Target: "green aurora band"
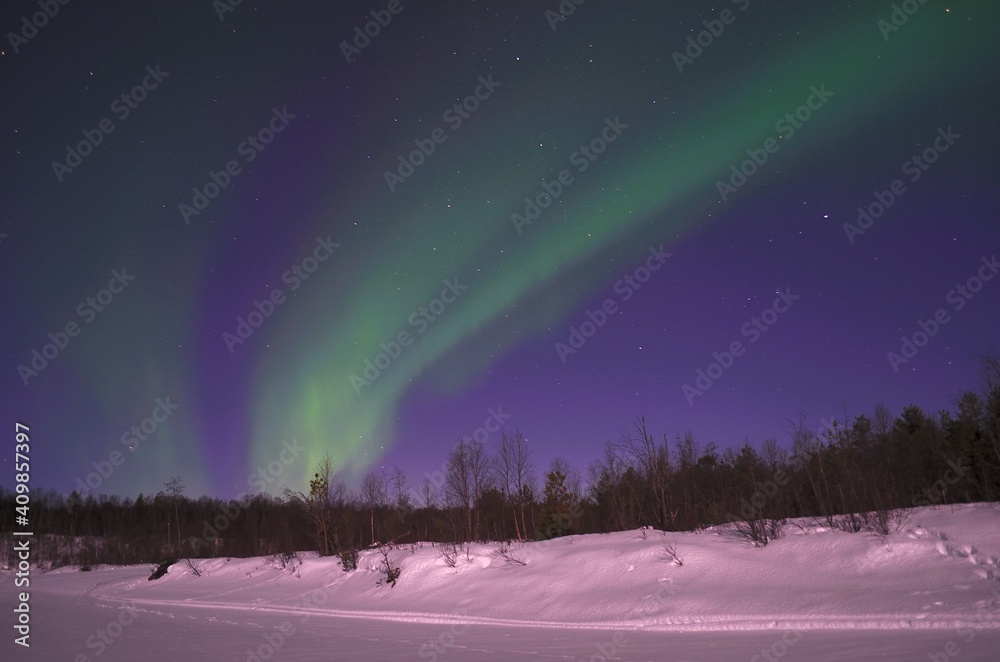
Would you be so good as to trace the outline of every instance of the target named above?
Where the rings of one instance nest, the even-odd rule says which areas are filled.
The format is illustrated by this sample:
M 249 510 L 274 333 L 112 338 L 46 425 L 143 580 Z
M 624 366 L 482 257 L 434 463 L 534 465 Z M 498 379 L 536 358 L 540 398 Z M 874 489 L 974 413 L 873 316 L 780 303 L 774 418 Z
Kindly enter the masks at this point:
M 391 240 L 333 236 L 343 246 L 333 259 L 342 261 L 331 280 L 308 288 L 284 315 L 269 343 L 281 349 L 260 359 L 254 381 L 251 466 L 263 466 L 277 457 L 283 439 L 297 438 L 308 449 L 288 477 L 306 477 L 326 452 L 350 475 L 356 476 L 379 461 L 381 447 L 392 443 L 399 403 L 417 380 L 447 374 L 450 388 L 481 373 L 497 353 L 561 320 L 597 288 L 606 286 L 610 272 L 586 267 L 610 256 L 610 248 L 628 238 L 636 265 L 646 249 L 698 227 L 691 219 L 717 217 L 741 197 L 768 186 L 770 170 L 813 156 L 820 145 L 826 157 L 839 146 L 835 137 L 905 110 L 916 97 L 946 94 L 952 80 L 991 55 L 996 9 L 981 7 L 971 27 L 958 27 L 928 7 L 884 41 L 875 21 L 889 16 L 889 5 L 872 12 L 871 21 L 804 26 L 796 46 L 770 56 L 768 66 L 749 60 L 732 66 L 730 85 L 706 98 L 684 98 L 688 116 L 622 106 L 598 90 L 585 99 L 573 97 L 571 108 L 584 108 L 559 125 L 561 149 L 552 157 L 540 158 L 516 145 L 515 136 L 485 129 L 479 114 L 391 196 L 380 174 L 365 172 L 367 189 L 340 217 L 393 219 Z M 524 197 L 537 195 L 542 179 L 553 179 L 568 163 L 570 152 L 599 135 L 605 118 L 618 116 L 630 127 L 571 186 L 520 235 L 510 221 L 511 212 L 524 213 Z M 775 122 L 805 102 L 812 86 L 823 86 L 834 95 L 789 139 L 779 139 L 780 150 L 722 205 L 715 182 L 728 178 L 730 167 L 747 159 L 746 150 L 778 137 Z M 373 383 L 356 393 L 350 379 L 402 330 L 416 339 Z M 421 335 L 407 322 L 409 314 L 438 296 L 446 278 L 455 278 L 469 288 Z M 530 117 L 546 81 L 500 90 L 508 116 Z M 940 66 L 930 72 L 909 67 L 907 76 L 886 77 L 885 70 L 932 45 L 941 52 Z M 679 76 L 698 77 L 701 59 L 679 75 L 668 57 L 660 80 L 667 86 Z M 448 205 L 418 182 L 430 180 L 448 192 Z M 396 143 L 373 163 L 391 163 L 401 147 Z M 353 255 L 379 256 L 365 264 Z M 387 274 L 404 276 L 389 283 Z

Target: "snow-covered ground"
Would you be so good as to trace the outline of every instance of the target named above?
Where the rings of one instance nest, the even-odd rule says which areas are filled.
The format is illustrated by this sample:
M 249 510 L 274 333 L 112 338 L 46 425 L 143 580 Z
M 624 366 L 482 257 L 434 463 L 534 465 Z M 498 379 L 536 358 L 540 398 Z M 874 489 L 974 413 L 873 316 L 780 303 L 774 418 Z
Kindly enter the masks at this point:
M 389 559 L 403 571 L 395 587 L 377 586 L 381 556 L 375 551 L 361 552 L 358 571 L 343 573 L 337 559 L 308 555 L 286 567 L 263 558 L 195 561 L 200 577 L 182 562 L 157 581 L 147 581 L 151 567 L 111 568 L 86 573 L 64 569 L 31 578 L 32 647 L 27 650 L 13 644 L 13 628 L 5 628 L 3 660 L 288 660 L 643 660 L 1000 660 L 1000 509 L 996 503 L 914 510 L 905 527 L 882 542 L 863 533 L 849 534 L 799 522 L 786 525 L 784 538 L 755 549 L 721 529 L 690 533 L 631 532 L 568 537 L 510 548 L 525 565 L 504 561 L 493 544 L 470 545 L 450 568 L 440 548 L 426 543 L 394 549 Z M 5 617 L 11 624 L 12 580 L 8 572 L 2 578 Z M 684 565 L 672 564 L 664 555 L 664 542 L 673 543 Z

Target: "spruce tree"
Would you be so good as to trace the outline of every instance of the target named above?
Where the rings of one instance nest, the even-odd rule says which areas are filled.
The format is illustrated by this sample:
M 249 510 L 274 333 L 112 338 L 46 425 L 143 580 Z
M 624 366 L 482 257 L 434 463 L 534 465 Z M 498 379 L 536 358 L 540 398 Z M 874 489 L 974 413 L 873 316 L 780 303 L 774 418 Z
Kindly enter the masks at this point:
M 565 476 L 561 471 L 555 470 L 547 473 L 539 525 L 536 534 L 536 538 L 542 540 L 567 535 L 572 532 L 572 506 L 565 483 Z

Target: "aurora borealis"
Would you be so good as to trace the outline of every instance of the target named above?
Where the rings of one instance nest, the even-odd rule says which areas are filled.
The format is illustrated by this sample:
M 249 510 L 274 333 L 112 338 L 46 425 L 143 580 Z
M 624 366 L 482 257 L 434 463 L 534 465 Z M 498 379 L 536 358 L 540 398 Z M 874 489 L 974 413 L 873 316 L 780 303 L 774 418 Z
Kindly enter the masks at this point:
M 911 402 L 936 412 L 977 379 L 974 355 L 995 348 L 1000 287 L 981 269 L 1000 248 L 995 198 L 998 138 L 995 83 L 1000 65 L 992 33 L 1000 12 L 992 3 L 628 2 L 402 2 L 172 5 L 147 0 L 117 7 L 64 4 L 30 39 L 5 37 L 4 173 L 0 258 L 4 284 L 5 418 L 33 425 L 37 484 L 67 492 L 117 449 L 125 459 L 94 491 L 131 495 L 159 490 L 171 475 L 183 476 L 190 492 L 229 496 L 249 490 L 247 478 L 276 461 L 292 439 L 306 449 L 273 478 L 296 487 L 326 452 L 352 480 L 379 466 L 400 466 L 414 482 L 440 466 L 453 442 L 505 413 L 504 428 L 524 431 L 541 469 L 557 454 L 580 470 L 640 414 L 669 437 L 687 432 L 723 448 L 777 436 L 802 412 L 813 429 L 832 416 L 857 416 L 882 400 L 896 412 Z M 20 32 L 37 5 L 19 2 L 3 10 L 4 32 Z M 930 336 L 903 365 L 887 359 L 921 331 Z M 982 281 L 957 310 L 948 294 L 975 277 Z M 933 334 L 924 329 L 942 306 L 952 314 Z M 798 297 L 783 311 L 774 303 L 781 293 Z M 116 271 L 133 279 L 111 289 Z

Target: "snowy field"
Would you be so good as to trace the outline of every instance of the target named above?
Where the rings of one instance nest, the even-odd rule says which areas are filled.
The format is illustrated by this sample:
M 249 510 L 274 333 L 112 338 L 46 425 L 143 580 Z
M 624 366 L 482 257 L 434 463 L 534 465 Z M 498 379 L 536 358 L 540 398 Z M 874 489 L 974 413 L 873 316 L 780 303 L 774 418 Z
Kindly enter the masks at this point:
M 427 544 L 397 548 L 389 556 L 403 571 L 395 587 L 376 586 L 381 558 L 374 550 L 361 553 L 358 570 L 344 574 L 337 559 L 307 555 L 287 566 L 264 558 L 196 561 L 199 577 L 183 562 L 158 581 L 147 581 L 151 567 L 107 568 L 89 572 L 66 569 L 31 576 L 31 649 L 14 645 L 12 573 L 0 575 L 5 617 L 2 660 L 181 660 L 185 661 L 426 660 L 768 660 L 1000 660 L 1000 509 L 994 503 L 915 510 L 902 529 L 882 542 L 863 533 L 848 534 L 800 522 L 786 525 L 784 538 L 755 549 L 723 530 L 664 534 L 654 531 L 568 537 L 510 548 L 524 565 L 503 560 L 491 544 L 471 545 L 450 568 L 440 548 Z M 672 564 L 664 555 L 664 542 L 673 543 L 684 565 Z

